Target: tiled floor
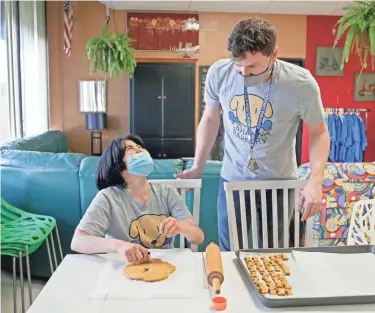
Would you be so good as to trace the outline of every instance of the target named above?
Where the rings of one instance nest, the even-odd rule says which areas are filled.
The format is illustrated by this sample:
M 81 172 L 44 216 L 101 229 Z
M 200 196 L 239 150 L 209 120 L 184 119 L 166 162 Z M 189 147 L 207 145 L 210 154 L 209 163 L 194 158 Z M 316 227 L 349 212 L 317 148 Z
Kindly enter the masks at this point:
M 13 278 L 12 273 L 1 269 L 1 313 L 13 313 Z M 36 298 L 39 293 L 42 289 L 46 282 L 41 280 L 32 279 L 32 295 L 34 299 Z M 21 304 L 21 292 L 19 279 L 18 278 L 17 293 L 17 313 L 22 313 Z M 25 288 L 24 286 L 25 296 L 25 310 L 27 311 L 29 304 L 29 298 L 27 284 L 27 279 L 26 276 L 24 280 Z

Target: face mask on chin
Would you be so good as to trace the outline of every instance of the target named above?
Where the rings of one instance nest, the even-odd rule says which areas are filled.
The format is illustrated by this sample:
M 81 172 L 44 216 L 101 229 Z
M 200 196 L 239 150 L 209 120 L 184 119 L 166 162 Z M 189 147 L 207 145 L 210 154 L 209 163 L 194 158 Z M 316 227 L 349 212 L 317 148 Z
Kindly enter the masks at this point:
M 260 84 L 267 80 L 269 76 L 272 72 L 274 67 L 273 63 L 272 66 L 267 68 L 265 71 L 259 74 L 255 75 L 244 76 L 244 85 L 247 87 L 252 87 Z M 270 64 L 272 60 L 271 58 L 270 62 Z
M 153 169 L 153 160 L 151 156 L 148 152 L 145 151 L 131 155 L 127 158 L 128 168 L 129 166 L 128 173 L 135 175 L 142 176 L 146 177 L 150 175 Z

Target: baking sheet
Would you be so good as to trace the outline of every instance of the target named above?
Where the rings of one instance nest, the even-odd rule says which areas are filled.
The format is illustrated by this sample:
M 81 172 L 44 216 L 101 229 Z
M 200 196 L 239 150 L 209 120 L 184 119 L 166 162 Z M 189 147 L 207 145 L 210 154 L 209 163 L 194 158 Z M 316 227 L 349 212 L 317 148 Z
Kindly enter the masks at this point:
M 329 295 L 333 297 L 342 296 L 348 296 L 371 295 L 375 296 L 375 255 L 371 253 L 349 254 L 326 253 L 320 252 L 293 251 L 293 257 L 300 269 L 307 275 L 310 282 L 315 286 L 319 286 L 319 292 L 325 296 Z
M 246 271 L 248 271 L 246 261 L 243 259 L 247 256 L 269 256 L 282 253 L 288 256 L 288 260 L 283 262 L 290 268 L 291 275 L 285 277 L 291 286 L 294 294 L 290 296 L 275 296 L 267 294 L 262 296 L 268 299 L 276 299 L 285 300 L 289 299 L 342 297 L 373 296 L 375 299 L 375 254 L 371 252 L 361 253 L 335 253 L 317 252 L 289 249 L 286 253 L 280 251 L 271 253 L 263 252 L 239 251 L 238 256 Z
M 297 298 L 332 297 L 347 296 L 372 295 L 375 297 L 375 255 L 372 253 L 348 254 L 296 251 L 294 249 L 292 252 L 284 253 L 288 256 L 289 260 L 283 262 L 290 268 L 291 276 L 285 276 L 291 286 L 293 291 L 293 295 L 280 297 L 267 294 L 263 296 L 272 299 Z M 240 252 L 241 262 L 247 267 L 244 256 L 266 256 L 275 255 L 275 253 L 260 253 Z
M 235 252 L 248 281 L 250 281 L 251 289 L 255 293 L 262 304 L 271 308 L 334 305 L 361 304 L 375 303 L 375 297 L 374 288 L 371 283 L 375 281 L 375 245 L 371 245 L 358 246 L 285 248 L 241 250 Z M 286 263 L 290 269 L 292 275 L 286 277 L 292 287 L 294 295 L 290 296 L 282 296 L 260 295 L 257 288 L 252 281 L 244 258 L 246 256 L 256 256 L 280 254 L 281 253 L 288 255 L 289 259 Z M 332 284 L 333 276 L 344 277 L 338 284 Z M 332 271 L 329 267 L 330 264 L 336 268 Z M 342 283 L 348 287 L 337 286 Z M 361 270 L 355 270 L 360 266 Z M 326 274 L 331 272 L 331 276 Z M 363 278 L 366 282 L 362 283 Z M 360 288 L 355 288 L 360 285 Z
M 150 250 L 151 254 L 153 258 L 159 258 L 176 266 L 175 272 L 170 275 L 168 279 L 158 282 L 148 282 L 132 280 L 128 279 L 123 273 L 124 268 L 128 263 L 120 256 L 107 260 L 104 265 L 102 270 L 98 275 L 98 279 L 90 298 L 94 300 L 101 299 L 111 300 L 132 299 L 166 299 L 170 298 L 177 299 L 187 299 L 194 298 L 198 293 L 207 292 L 203 287 L 202 282 L 193 274 L 202 272 L 202 259 L 195 257 L 190 249 L 163 249 L 161 250 Z

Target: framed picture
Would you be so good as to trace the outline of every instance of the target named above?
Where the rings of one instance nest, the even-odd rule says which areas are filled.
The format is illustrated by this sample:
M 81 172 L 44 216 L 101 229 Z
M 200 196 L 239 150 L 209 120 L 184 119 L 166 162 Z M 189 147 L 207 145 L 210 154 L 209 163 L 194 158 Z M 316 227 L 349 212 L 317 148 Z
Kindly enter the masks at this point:
M 343 76 L 343 70 L 340 69 L 342 59 L 343 49 L 342 47 L 317 47 L 316 54 L 316 68 L 315 72 L 316 76 Z
M 354 101 L 371 101 L 375 102 L 375 73 L 367 73 L 361 72 L 363 73 L 357 73 L 355 74 L 355 78 L 354 85 L 355 83 L 354 94 Z

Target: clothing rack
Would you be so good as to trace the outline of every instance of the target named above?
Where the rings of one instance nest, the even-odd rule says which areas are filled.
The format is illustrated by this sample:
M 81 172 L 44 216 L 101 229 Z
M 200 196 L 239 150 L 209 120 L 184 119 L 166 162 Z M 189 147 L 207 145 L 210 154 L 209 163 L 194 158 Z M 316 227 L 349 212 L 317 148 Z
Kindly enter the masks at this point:
M 326 108 L 324 109 L 326 114 L 338 114 L 351 113 L 360 114 L 360 112 L 364 112 L 365 114 L 365 129 L 367 133 L 368 115 L 369 111 L 370 113 L 370 109 L 366 108 Z

